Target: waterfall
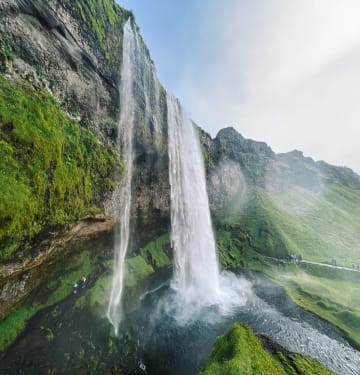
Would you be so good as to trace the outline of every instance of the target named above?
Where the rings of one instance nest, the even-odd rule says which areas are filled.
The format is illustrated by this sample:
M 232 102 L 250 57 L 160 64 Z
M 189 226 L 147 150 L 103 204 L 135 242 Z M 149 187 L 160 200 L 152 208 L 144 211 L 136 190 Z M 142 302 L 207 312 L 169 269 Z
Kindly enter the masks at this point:
M 118 145 L 122 150 L 125 170 L 120 184 L 116 189 L 115 196 L 119 219 L 119 223 L 115 237 L 114 254 L 114 270 L 109 303 L 107 313 L 107 317 L 114 327 L 115 333 L 117 334 L 121 316 L 120 304 L 123 290 L 124 276 L 124 265 L 129 242 L 130 228 L 131 192 L 131 186 L 133 163 L 133 146 L 134 112 L 135 114 L 133 87 L 133 73 L 132 66 L 137 43 L 136 38 L 131 26 L 131 22 L 129 18 L 124 27 L 123 40 L 123 58 L 121 74 L 120 91 L 120 99 L 121 105 L 120 118 L 118 124 Z
M 175 266 L 172 286 L 184 302 L 194 302 L 202 304 L 217 304 L 220 290 L 219 285 L 219 270 L 215 244 L 209 208 L 203 159 L 197 132 L 192 122 L 185 114 L 176 98 L 168 94 L 167 99 L 169 150 L 169 156 L 170 162 L 169 173 L 171 189 L 171 220 L 172 230 L 171 237 L 174 250 Z
M 119 90 L 120 104 L 120 113 L 118 125 L 118 147 L 122 150 L 124 165 L 124 171 L 120 183 L 116 186 L 110 208 L 119 219 L 119 224 L 116 231 L 114 247 L 114 268 L 109 303 L 107 311 L 107 316 L 117 335 L 121 318 L 121 302 L 124 285 L 126 255 L 128 250 L 130 234 L 130 225 L 132 181 L 134 167 L 134 137 L 136 132 L 135 123 L 142 133 L 152 127 L 155 146 L 157 145 L 156 140 L 161 137 L 161 115 L 159 109 L 160 86 L 156 75 L 156 71 L 148 53 L 129 19 L 124 25 L 123 36 L 121 79 Z

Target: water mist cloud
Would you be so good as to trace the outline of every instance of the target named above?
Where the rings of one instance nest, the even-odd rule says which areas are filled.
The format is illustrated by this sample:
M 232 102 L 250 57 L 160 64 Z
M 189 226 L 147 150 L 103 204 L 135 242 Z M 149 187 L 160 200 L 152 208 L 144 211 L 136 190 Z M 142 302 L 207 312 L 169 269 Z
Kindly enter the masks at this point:
M 241 170 L 239 163 L 229 160 L 222 160 L 214 170 L 211 170 L 208 182 L 208 191 L 210 206 L 217 209 L 226 207 L 230 202 L 236 198 L 239 205 L 244 202 L 247 189 L 246 180 Z
M 242 307 L 249 303 L 254 297 L 252 283 L 244 277 L 238 276 L 231 272 L 225 271 L 220 273 L 219 283 L 220 287 L 218 292 L 217 298 L 211 301 L 199 295 L 197 299 L 185 299 L 172 289 L 165 290 L 165 293 L 157 300 L 156 307 L 149 318 L 152 323 L 160 321 L 166 317 L 172 319 L 177 326 L 182 327 L 193 324 L 197 322 L 205 322 L 209 324 L 215 324 L 221 322 L 223 318 L 231 316 Z M 155 292 L 160 289 L 157 288 L 152 291 Z

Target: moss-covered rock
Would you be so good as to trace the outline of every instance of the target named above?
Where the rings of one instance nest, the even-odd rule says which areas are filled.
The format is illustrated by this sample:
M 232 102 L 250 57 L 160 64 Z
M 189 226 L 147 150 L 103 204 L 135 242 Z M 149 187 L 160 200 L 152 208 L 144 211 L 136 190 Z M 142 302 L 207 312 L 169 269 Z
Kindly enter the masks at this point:
M 33 291 L 19 307 L 0 322 L 0 351 L 9 346 L 24 329 L 27 323 L 36 313 L 45 308 L 53 305 L 67 297 L 76 291 L 73 286 L 80 281 L 83 276 L 88 277 L 91 273 L 96 262 L 96 256 L 90 252 L 85 250 L 77 254 L 73 254 L 67 257 L 67 259 L 61 261 L 62 256 L 58 256 L 53 260 L 59 263 L 54 265 L 46 264 L 42 270 L 42 277 L 39 278 L 39 287 L 34 289 Z M 53 311 L 54 317 L 57 312 Z
M 92 134 L 81 128 L 77 122 L 68 119 L 50 95 L 44 91 L 34 89 L 26 83 L 11 83 L 0 75 L 0 243 L 0 259 L 10 257 L 19 246 L 32 238 L 47 226 L 70 223 L 90 212 L 102 211 L 103 199 L 114 187 L 113 175 L 120 172 L 122 167 L 121 160 L 113 150 L 102 145 Z
M 269 374 L 276 375 L 292 374 L 305 375 L 309 374 L 324 375 L 332 375 L 334 373 L 326 368 L 317 361 L 307 356 L 289 353 L 285 351 L 271 355 L 262 344 L 261 340 L 253 333 L 251 329 L 239 323 L 235 323 L 225 335 L 217 338 L 212 352 L 205 369 L 200 372 L 199 375 L 224 375 L 222 374 L 236 375 L 240 374 L 245 375 L 265 375 Z

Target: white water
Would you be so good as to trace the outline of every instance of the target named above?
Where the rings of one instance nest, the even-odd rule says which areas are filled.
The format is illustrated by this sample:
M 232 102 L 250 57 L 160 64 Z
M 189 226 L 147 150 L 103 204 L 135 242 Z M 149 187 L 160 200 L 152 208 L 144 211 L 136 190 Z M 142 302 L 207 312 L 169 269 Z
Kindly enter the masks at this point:
M 180 298 L 181 303 L 188 305 L 195 303 L 201 305 L 213 304 L 218 302 L 220 290 L 219 283 L 219 270 L 215 244 L 209 208 L 203 159 L 197 132 L 192 122 L 184 113 L 177 99 L 171 95 L 167 95 L 169 151 L 169 158 L 170 162 L 169 173 L 171 189 L 171 219 L 172 231 L 171 236 L 174 253 L 175 266 L 172 287 Z
M 125 261 L 129 246 L 132 191 L 132 179 L 134 166 L 134 140 L 139 131 L 143 133 L 148 132 L 151 125 L 153 129 L 152 134 L 156 142 L 161 136 L 161 119 L 159 109 L 159 101 L 160 89 L 154 66 L 137 33 L 133 28 L 130 19 L 124 24 L 123 41 L 121 79 L 119 91 L 120 107 L 120 115 L 118 125 L 118 144 L 123 153 L 124 170 L 120 184 L 116 187 L 111 204 L 115 215 L 120 219 L 114 246 L 114 270 L 108 307 L 107 316 L 117 335 L 122 315 L 121 308 L 121 303 L 124 286 L 124 281 L 126 270 Z
M 125 172 L 115 194 L 120 224 L 116 236 L 114 250 L 114 270 L 109 303 L 107 312 L 107 316 L 114 328 L 116 335 L 121 318 L 121 311 L 120 306 L 123 289 L 125 259 L 129 243 L 130 225 L 131 195 L 131 186 L 133 163 L 133 134 L 135 114 L 133 87 L 133 78 L 132 61 L 134 61 L 134 53 L 137 44 L 136 37 L 132 29 L 130 19 L 124 25 L 123 48 L 123 60 L 121 73 L 120 94 L 120 101 L 121 107 L 120 118 L 118 124 L 118 144 L 122 149 Z

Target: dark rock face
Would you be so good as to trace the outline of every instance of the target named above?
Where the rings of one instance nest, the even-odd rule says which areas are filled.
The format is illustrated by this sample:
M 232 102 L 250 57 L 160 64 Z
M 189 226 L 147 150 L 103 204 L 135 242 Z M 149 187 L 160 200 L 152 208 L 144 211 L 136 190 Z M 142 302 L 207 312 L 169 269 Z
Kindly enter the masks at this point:
M 95 53 L 90 47 L 90 42 L 81 34 L 80 25 L 61 1 L 49 1 L 45 2 L 33 0 L 14 1 L 0 0 L 0 38 L 8 41 L 11 46 L 14 59 L 8 73 L 11 78 L 28 81 L 35 86 L 45 86 L 55 97 L 62 107 L 70 116 L 78 119 L 83 124 L 89 126 L 104 142 L 106 134 L 111 134 L 117 115 L 117 102 L 116 77 L 111 77 L 102 72 L 101 63 Z
M 263 186 L 265 185 L 265 179 L 266 171 L 270 162 L 272 161 L 275 155 L 271 148 L 263 142 L 258 142 L 244 138 L 232 127 L 220 130 L 215 139 L 214 138 L 213 153 L 214 157 L 217 162 L 224 161 L 233 161 L 239 165 L 245 178 L 248 183 Z
M 107 238 L 107 240 L 102 242 L 111 243 L 112 233 L 115 223 L 110 217 L 99 217 L 96 216 L 84 218 L 68 232 L 63 230 L 52 235 L 37 245 L 32 249 L 32 253 L 19 259 L 0 263 L 0 322 L 22 300 L 37 286 L 42 277 L 42 268 L 54 258 L 65 256 L 72 252 L 76 252 L 79 247 L 84 246 L 88 246 L 93 247 L 94 241 L 103 238 Z
M 115 146 L 121 104 L 119 100 L 119 86 L 121 70 L 123 24 L 131 14 L 114 4 L 114 11 L 119 20 L 112 27 L 109 20 L 104 21 L 111 51 L 92 33 L 90 21 L 84 21 L 75 0 L 50 0 L 45 2 L 38 0 L 0 0 L 0 40 L 6 40 L 12 49 L 13 61 L 7 69 L 7 78 L 14 80 L 27 81 L 35 87 L 44 87 L 51 92 L 69 116 L 78 120 L 80 124 L 93 132 L 102 143 Z M 144 91 L 137 89 L 136 93 L 138 113 L 138 119 L 135 128 L 135 171 L 133 181 L 134 198 L 133 205 L 133 216 L 142 223 L 152 221 L 156 216 L 164 219 L 169 217 L 169 187 L 167 165 L 167 140 L 166 125 L 163 121 L 160 129 L 156 129 L 151 122 L 145 123 L 141 116 L 145 106 Z M 145 59 L 139 69 L 137 88 L 144 86 L 144 71 L 151 63 L 147 47 L 143 45 Z M 161 113 L 166 116 L 163 100 Z
M 215 139 L 216 149 L 218 153 L 226 156 L 230 159 L 234 159 L 238 158 L 240 153 L 251 153 L 256 154 L 263 155 L 270 158 L 275 156 L 275 154 L 267 144 L 263 142 L 259 142 L 243 138 L 234 128 L 230 127 L 229 128 L 221 129 L 218 133 Z

